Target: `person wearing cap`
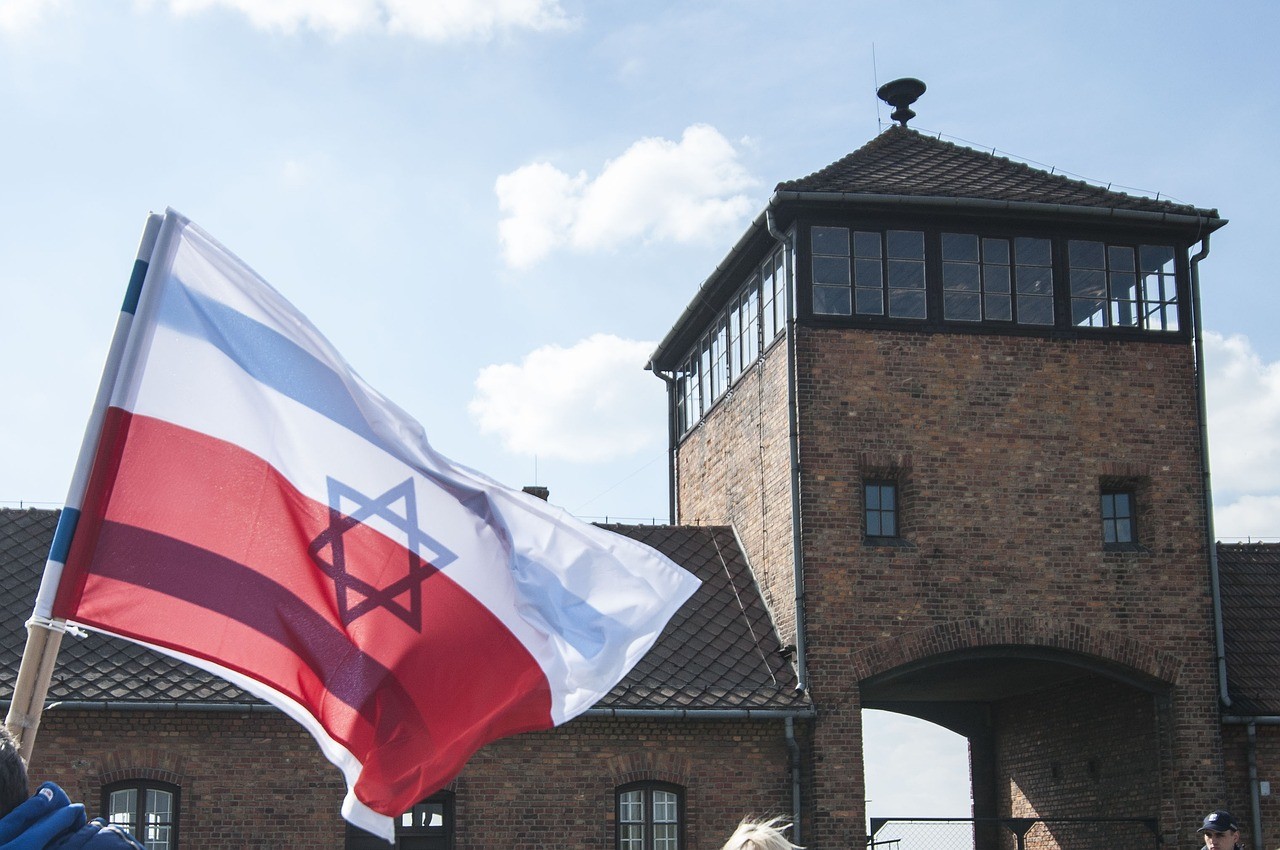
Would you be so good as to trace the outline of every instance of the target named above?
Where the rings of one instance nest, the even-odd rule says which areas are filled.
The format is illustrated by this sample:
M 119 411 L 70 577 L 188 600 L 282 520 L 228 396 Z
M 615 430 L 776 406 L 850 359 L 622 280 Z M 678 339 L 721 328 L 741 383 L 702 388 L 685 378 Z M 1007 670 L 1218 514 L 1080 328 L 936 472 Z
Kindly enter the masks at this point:
M 1204 818 L 1202 827 L 1197 831 L 1204 835 L 1204 843 L 1206 850 L 1240 850 L 1238 825 L 1235 819 L 1229 812 L 1222 810 L 1216 810 Z

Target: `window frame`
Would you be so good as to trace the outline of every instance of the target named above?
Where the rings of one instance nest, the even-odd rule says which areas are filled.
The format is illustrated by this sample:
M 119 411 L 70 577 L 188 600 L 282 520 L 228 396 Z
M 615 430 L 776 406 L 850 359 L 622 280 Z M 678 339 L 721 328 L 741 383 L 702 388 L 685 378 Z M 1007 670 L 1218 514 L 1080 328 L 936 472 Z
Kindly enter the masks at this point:
M 107 822 L 124 828 L 149 850 L 153 850 L 146 831 L 154 825 L 144 823 L 149 810 L 147 804 L 150 791 L 169 795 L 171 805 L 168 822 L 159 824 L 169 829 L 169 837 L 164 850 L 178 850 L 180 843 L 181 787 L 171 782 L 141 778 L 132 778 L 113 782 L 103 785 L 101 791 L 101 815 Z M 112 808 L 113 795 L 126 791 L 134 791 L 136 807 L 133 821 L 126 822 L 118 819 Z
M 638 781 L 619 786 L 615 789 L 615 833 L 614 850 L 635 850 L 630 839 L 624 845 L 624 826 L 639 823 L 642 829 L 639 850 L 656 850 L 655 846 L 654 792 L 672 794 L 675 798 L 675 847 L 668 850 L 682 850 L 686 846 L 685 829 L 686 822 L 685 807 L 685 788 L 673 783 L 658 781 Z M 623 803 L 624 794 L 639 793 L 644 817 L 642 821 L 624 820 Z
M 1139 525 L 1138 521 L 1139 511 L 1137 487 L 1125 485 L 1104 485 L 1099 492 L 1099 513 L 1101 537 L 1104 549 L 1110 551 L 1126 551 L 1140 549 Z M 1128 513 L 1123 514 L 1116 511 L 1116 499 L 1122 495 L 1127 502 Z M 1127 523 L 1128 534 L 1127 539 L 1120 539 L 1117 524 L 1121 522 Z M 1109 524 L 1116 539 L 1108 540 L 1108 530 Z M 1108 500 L 1113 508 L 1108 512 Z
M 863 537 L 870 542 L 887 542 L 902 540 L 901 489 L 900 483 L 896 478 L 883 476 L 869 476 L 862 480 Z M 884 527 L 883 519 L 887 515 L 891 517 L 893 526 L 892 533 L 883 533 Z M 892 494 L 892 505 L 887 509 L 883 507 L 883 494 L 887 491 Z M 872 507 L 871 491 L 876 490 L 876 507 Z M 875 516 L 875 526 L 877 533 L 872 532 L 873 512 Z
M 822 328 L 847 326 L 906 329 L 941 332 L 1161 341 L 1183 343 L 1189 341 L 1190 285 L 1188 253 L 1194 238 L 1148 226 L 1055 225 L 1002 218 L 984 222 L 934 215 L 870 218 L 861 214 L 805 219 L 796 222 L 797 245 L 804 247 L 795 256 L 799 320 Z M 818 311 L 812 236 L 816 228 L 843 228 L 849 233 L 849 263 L 853 262 L 855 232 L 919 231 L 924 233 L 927 318 L 914 319 L 857 313 L 854 274 L 850 266 L 850 313 Z M 1172 253 L 1172 258 L 1145 278 L 1138 273 L 1138 304 L 1147 306 L 1139 326 L 1080 327 L 1074 323 L 1069 255 L 1071 241 L 1092 241 L 1133 248 L 1140 271 L 1143 250 Z M 947 318 L 942 249 L 944 234 L 975 236 L 980 240 L 1002 240 L 1008 243 L 1012 318 Z M 1034 240 L 1045 240 L 1049 251 L 1048 265 L 1030 261 L 1025 249 L 1038 248 Z

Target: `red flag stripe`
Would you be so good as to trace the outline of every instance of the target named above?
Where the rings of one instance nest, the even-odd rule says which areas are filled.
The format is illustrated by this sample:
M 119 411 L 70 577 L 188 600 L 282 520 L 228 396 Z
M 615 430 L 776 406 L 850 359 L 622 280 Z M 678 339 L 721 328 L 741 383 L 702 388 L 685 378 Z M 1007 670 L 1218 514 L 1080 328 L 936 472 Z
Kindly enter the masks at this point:
M 331 737 L 347 746 L 364 767 L 355 793 L 375 811 L 402 811 L 448 781 L 480 745 L 496 737 L 551 726 L 549 688 L 538 664 L 493 614 L 440 572 L 424 578 L 421 599 L 421 634 L 385 610 L 370 611 L 343 629 L 338 616 L 333 583 L 307 556 L 308 544 L 329 526 L 329 507 L 301 494 L 260 459 L 231 444 L 160 421 L 112 409 L 108 416 L 117 445 L 106 449 L 115 487 L 90 518 L 99 533 L 77 537 L 67 564 L 68 577 L 56 605 L 55 615 L 211 660 L 246 674 L 310 707 Z M 385 586 L 393 569 L 408 570 L 409 552 L 364 525 L 346 531 L 348 556 L 367 566 L 360 574 L 374 586 Z M 119 594 L 97 595 L 106 581 L 145 590 L 150 603 L 142 609 Z M 207 643 L 217 635 L 232 635 L 246 647 L 238 660 L 226 656 L 226 639 L 211 647 Z M 210 611 L 226 625 L 193 627 L 192 608 Z M 366 721 L 357 723 L 337 702 L 355 709 Z M 330 699 L 306 697 L 321 686 Z M 374 694 L 374 688 L 390 685 L 391 693 Z

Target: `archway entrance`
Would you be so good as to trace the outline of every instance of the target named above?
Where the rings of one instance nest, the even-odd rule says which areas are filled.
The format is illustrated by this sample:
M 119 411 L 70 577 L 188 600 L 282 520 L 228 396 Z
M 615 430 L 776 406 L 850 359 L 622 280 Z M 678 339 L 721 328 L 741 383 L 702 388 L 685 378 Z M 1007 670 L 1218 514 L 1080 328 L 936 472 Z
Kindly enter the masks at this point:
M 1109 820 L 1119 823 L 1155 822 L 1161 809 L 1161 742 L 1168 737 L 1168 685 L 1131 669 L 1084 654 L 1037 646 L 987 646 L 934 655 L 872 676 L 859 683 L 864 716 L 873 719 L 864 729 L 864 767 L 870 790 L 898 772 L 945 767 L 948 760 L 945 749 L 938 760 L 926 752 L 912 758 L 930 760 L 914 764 L 874 764 L 884 742 L 871 740 L 877 725 L 925 736 L 929 728 L 881 721 L 878 712 L 891 712 L 939 725 L 967 740 L 967 776 L 957 779 L 972 793 L 973 845 L 979 848 L 1014 847 L 1013 840 L 998 826 L 998 819 L 1033 818 L 1044 824 L 1024 834 L 1028 847 L 1069 848 L 1100 840 L 1100 833 L 1075 827 L 1075 820 Z M 868 818 L 938 817 L 927 806 L 918 812 L 886 811 L 869 793 Z

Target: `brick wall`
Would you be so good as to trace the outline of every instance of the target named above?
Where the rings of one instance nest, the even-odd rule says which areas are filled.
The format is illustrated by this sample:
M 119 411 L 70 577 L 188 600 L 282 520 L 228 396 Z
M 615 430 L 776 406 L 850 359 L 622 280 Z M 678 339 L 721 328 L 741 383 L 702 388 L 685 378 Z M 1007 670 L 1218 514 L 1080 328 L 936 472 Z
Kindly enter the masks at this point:
M 787 401 L 787 353 L 785 339 L 779 339 L 719 402 L 713 412 L 684 438 L 680 446 L 677 464 L 678 521 L 682 524 L 728 524 L 736 529 L 784 644 L 794 644 L 796 635 L 794 564 L 792 554 L 791 474 Z
M 454 784 L 458 849 L 501 847 L 609 848 L 614 846 L 615 788 L 627 782 L 649 780 L 675 783 L 686 788 L 687 847 L 718 847 L 744 815 L 788 812 L 791 798 L 786 745 L 781 721 L 687 721 L 581 718 L 560 729 L 521 735 L 494 743 L 477 753 Z M 337 769 L 324 761 L 311 737 L 279 713 L 52 711 L 45 714 L 31 770 L 33 782 L 55 780 L 96 817 L 103 784 L 123 778 L 150 778 L 175 783 L 181 788 L 181 846 L 208 848 L 342 848 L 345 829 L 338 810 L 345 791 Z
M 821 716 L 814 736 L 814 841 L 825 846 L 855 846 L 863 840 L 864 821 L 859 682 L 869 676 L 948 651 L 1004 645 L 1040 646 L 1139 674 L 1167 690 L 1169 707 L 1151 759 L 1158 765 L 1161 825 L 1177 843 L 1195 839 L 1187 815 L 1211 803 L 1223 779 L 1215 688 L 1192 353 L 1187 345 L 1109 340 L 801 328 L 797 348 L 809 684 Z M 771 405 L 745 382 L 681 448 L 680 469 L 713 465 L 680 481 L 682 515 L 751 524 L 737 489 L 762 467 L 752 464 L 750 437 L 760 415 L 785 423 L 785 392 Z M 869 546 L 862 537 L 862 479 L 887 476 L 899 481 L 905 546 Z M 1103 551 L 1098 505 L 1101 486 L 1127 485 L 1138 491 L 1140 551 Z M 780 489 L 757 491 L 771 514 L 784 498 Z M 1149 699 L 1143 692 L 1124 686 L 1133 699 Z M 1055 745 L 1070 746 L 1067 731 Z

